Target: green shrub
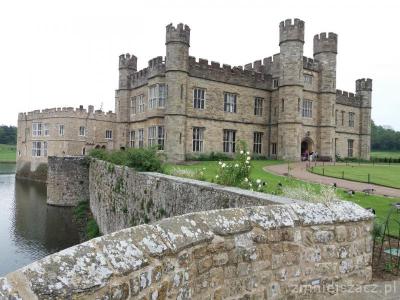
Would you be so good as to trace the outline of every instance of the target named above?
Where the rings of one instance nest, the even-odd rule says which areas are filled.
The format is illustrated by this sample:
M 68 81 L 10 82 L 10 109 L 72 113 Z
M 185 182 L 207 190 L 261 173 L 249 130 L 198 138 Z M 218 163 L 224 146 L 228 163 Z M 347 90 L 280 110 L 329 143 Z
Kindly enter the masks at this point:
M 223 153 L 217 152 L 212 152 L 210 153 L 203 153 L 196 155 L 190 154 L 186 155 L 186 160 L 193 161 L 220 161 L 218 160 L 228 161 L 233 159 L 232 157 L 227 155 Z
M 90 210 L 89 206 L 89 202 L 87 201 L 80 201 L 76 207 L 74 209 L 74 214 L 77 219 L 84 219 L 87 215 L 89 210 Z
M 163 163 L 165 159 L 164 156 L 157 151 L 157 147 L 152 147 L 150 148 L 131 148 L 127 150 L 108 151 L 103 149 L 94 149 L 90 151 L 89 156 L 102 160 L 110 162 L 117 165 L 122 165 L 137 169 L 135 170 L 140 171 L 163 172 Z
M 86 228 L 86 235 L 88 239 L 91 239 L 100 236 L 100 233 L 99 228 L 95 220 L 94 219 L 90 219 L 87 223 Z

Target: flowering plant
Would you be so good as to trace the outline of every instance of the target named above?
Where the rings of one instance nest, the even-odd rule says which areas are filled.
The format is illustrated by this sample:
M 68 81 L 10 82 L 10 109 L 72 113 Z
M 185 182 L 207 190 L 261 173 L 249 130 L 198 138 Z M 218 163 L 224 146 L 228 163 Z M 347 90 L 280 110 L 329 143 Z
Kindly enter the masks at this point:
M 218 167 L 217 174 L 215 177 L 215 182 L 219 184 L 244 188 L 252 190 L 262 191 L 262 186 L 266 184 L 259 179 L 255 180 L 250 179 L 251 164 L 251 160 L 250 153 L 247 149 L 246 144 L 242 141 L 239 142 L 238 152 L 235 157 L 233 161 L 228 162 L 218 161 Z

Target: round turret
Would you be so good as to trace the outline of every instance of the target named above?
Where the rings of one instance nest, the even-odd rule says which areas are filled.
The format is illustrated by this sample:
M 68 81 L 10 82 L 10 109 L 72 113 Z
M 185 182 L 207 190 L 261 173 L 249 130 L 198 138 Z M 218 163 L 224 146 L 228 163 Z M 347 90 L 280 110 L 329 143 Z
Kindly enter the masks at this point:
M 280 44 L 287 41 L 299 41 L 303 43 L 304 43 L 304 31 L 305 25 L 304 21 L 303 21 L 299 19 L 294 19 L 293 22 L 290 18 L 286 20 L 281 22 L 280 25 Z
M 187 46 L 190 46 L 190 29 L 188 25 L 181 24 L 183 23 L 178 24 L 176 28 L 171 24 L 167 25 L 166 28 L 166 44 L 173 42 L 175 42 L 187 44 Z
M 362 78 L 364 79 L 360 79 L 356 80 L 356 92 L 365 91 L 372 91 L 372 79 L 366 78 L 368 79 Z
M 124 68 L 132 70 L 137 71 L 137 57 L 128 53 L 127 54 L 123 54 L 119 56 L 119 69 L 123 69 Z
M 336 33 L 329 32 L 328 35 L 325 33 L 321 33 L 314 36 L 313 45 L 314 52 L 314 56 L 320 53 L 327 52 L 331 52 L 337 54 L 338 37 Z

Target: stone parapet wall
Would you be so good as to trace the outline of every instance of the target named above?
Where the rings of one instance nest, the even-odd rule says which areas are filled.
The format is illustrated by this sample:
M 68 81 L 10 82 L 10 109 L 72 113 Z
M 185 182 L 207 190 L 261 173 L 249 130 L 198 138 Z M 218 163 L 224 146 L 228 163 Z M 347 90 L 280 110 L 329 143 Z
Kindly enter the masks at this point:
M 294 204 L 262 206 L 209 211 L 189 214 L 162 220 L 151 225 L 141 225 L 100 237 L 49 256 L 0 279 L 0 299 L 270 299 L 307 298 L 320 299 L 325 296 L 316 291 L 337 292 L 335 288 L 327 289 L 331 285 L 365 284 L 371 280 L 372 231 L 372 215 L 355 204 L 347 202 L 324 204 L 298 203 Z
M 89 201 L 89 166 L 90 160 L 86 157 L 75 156 L 69 157 L 58 157 L 52 156 L 48 158 L 48 169 L 47 192 L 47 204 L 61 206 L 76 206 L 80 201 Z
M 226 187 L 215 184 L 156 173 L 137 172 L 132 169 L 93 159 L 90 164 L 90 184 L 89 188 L 90 194 L 90 207 L 102 233 L 110 233 L 125 228 L 145 223 L 150 223 L 163 218 L 170 217 L 187 213 L 207 210 L 262 205 L 294 203 L 293 200 L 282 197 L 249 191 L 231 187 Z

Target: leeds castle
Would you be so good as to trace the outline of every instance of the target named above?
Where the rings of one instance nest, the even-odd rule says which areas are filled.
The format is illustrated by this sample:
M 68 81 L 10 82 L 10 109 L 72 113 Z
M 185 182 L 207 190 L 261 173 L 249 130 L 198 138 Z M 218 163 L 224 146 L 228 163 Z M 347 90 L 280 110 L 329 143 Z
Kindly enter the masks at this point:
M 179 23 L 176 27 L 171 24 L 166 27 L 166 57 L 160 56 L 150 60 L 146 68 L 137 70 L 137 56 L 127 54 L 119 56 L 119 84 L 115 99 L 115 113 L 95 110 L 93 106 L 74 108 L 69 107 L 38 110 L 18 115 L 18 170 L 33 171 L 41 164 L 47 162 L 47 156 L 85 155 L 92 148 L 120 149 L 158 145 L 159 149 L 165 153 L 170 161 L 182 161 L 189 157 L 194 157 L 202 153 L 219 152 L 231 154 L 236 151 L 238 141 L 244 140 L 253 154 L 288 160 L 299 160 L 308 153 L 317 152 L 321 158 L 332 160 L 336 156 L 369 159 L 370 149 L 371 105 L 372 79 L 357 79 L 355 94 L 336 89 L 336 60 L 338 45 L 338 36 L 334 33 L 323 33 L 315 35 L 313 41 L 313 59 L 303 56 L 305 24 L 300 19 L 289 20 L 279 23 L 279 53 L 245 65 L 233 67 L 229 65 L 190 56 L 190 27 Z

